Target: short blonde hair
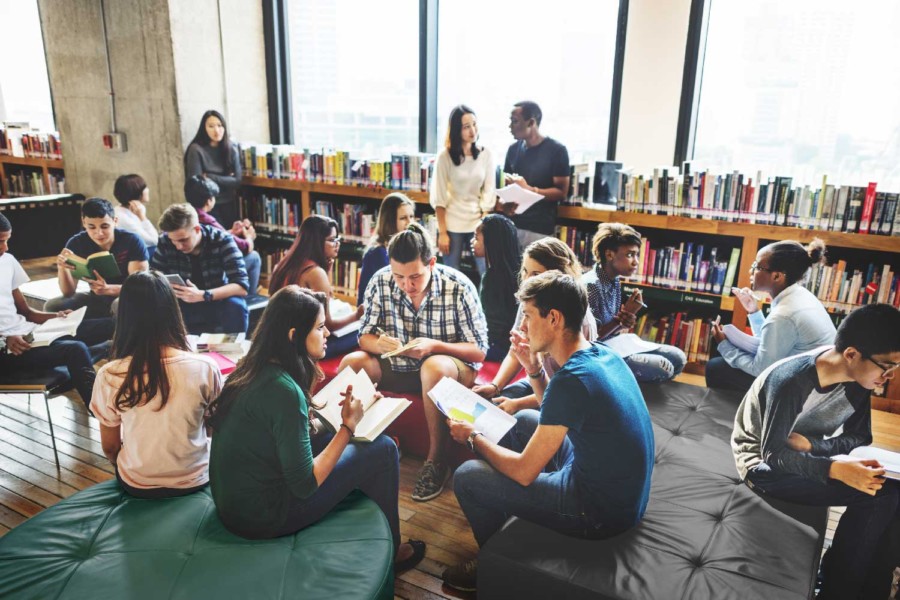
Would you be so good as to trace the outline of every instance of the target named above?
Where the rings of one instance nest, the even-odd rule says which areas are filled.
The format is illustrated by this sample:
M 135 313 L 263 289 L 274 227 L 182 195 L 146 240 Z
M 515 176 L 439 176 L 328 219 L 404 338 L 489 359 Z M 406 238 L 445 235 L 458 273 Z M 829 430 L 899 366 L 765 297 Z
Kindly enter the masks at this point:
M 161 216 L 158 221 L 159 229 L 167 233 L 192 227 L 199 223 L 199 218 L 196 209 L 191 205 L 186 203 L 170 205 Z

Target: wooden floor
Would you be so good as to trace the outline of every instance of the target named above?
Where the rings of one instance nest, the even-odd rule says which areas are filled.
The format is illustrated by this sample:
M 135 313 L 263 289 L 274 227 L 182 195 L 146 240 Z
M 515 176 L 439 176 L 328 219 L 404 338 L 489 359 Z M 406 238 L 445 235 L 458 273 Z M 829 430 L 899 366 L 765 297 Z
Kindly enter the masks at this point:
M 50 435 L 42 396 L 0 395 L 0 536 L 37 513 L 80 490 L 113 477 L 113 469 L 102 454 L 97 420 L 89 417 L 75 391 L 49 400 L 62 469 L 58 473 L 54 461 Z M 399 576 L 395 584 L 395 597 L 413 600 L 429 600 L 439 598 L 469 598 L 475 595 L 460 594 L 442 586 L 440 575 L 445 566 L 475 557 L 477 549 L 474 539 L 452 491 L 452 479 L 443 495 L 428 503 L 412 502 L 410 495 L 421 460 L 405 456 L 401 461 L 400 487 L 401 536 L 424 540 L 428 546 L 426 559 L 416 569 Z M 900 451 L 900 415 L 873 411 L 873 432 L 876 446 Z M 34 278 L 47 277 L 43 261 L 25 266 Z M 832 509 L 827 541 L 829 545 L 840 510 Z M 684 375 L 678 380 L 703 386 L 703 377 Z

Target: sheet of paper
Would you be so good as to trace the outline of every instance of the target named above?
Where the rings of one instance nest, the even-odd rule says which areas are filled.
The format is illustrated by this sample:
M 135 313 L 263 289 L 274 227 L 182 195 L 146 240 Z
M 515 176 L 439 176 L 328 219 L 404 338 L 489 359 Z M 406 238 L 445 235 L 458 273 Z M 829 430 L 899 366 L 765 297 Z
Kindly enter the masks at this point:
M 616 335 L 604 340 L 603 344 L 612 349 L 617 353 L 624 358 L 636 354 L 644 352 L 649 352 L 658 349 L 661 345 L 644 340 L 635 334 L 631 333 Z
M 516 419 L 456 381 L 445 376 L 428 393 L 429 397 L 443 414 L 449 418 L 468 422 L 473 424 L 476 430 L 482 432 L 492 443 L 497 443 L 516 424 Z
M 331 332 L 332 336 L 341 337 L 359 330 L 361 325 L 361 321 L 357 320 L 350 323 L 342 327 Z
M 514 214 L 522 214 L 534 204 L 545 197 L 515 184 L 511 184 L 497 190 L 497 194 L 500 198 L 502 203 L 514 202 L 518 204 Z
M 756 354 L 760 343 L 759 338 L 747 334 L 731 324 L 727 324 L 722 328 L 727 340 L 740 349 L 751 354 Z
M 72 312 L 67 316 L 63 318 L 52 318 L 37 327 L 33 331 L 33 340 L 31 344 L 34 347 L 47 346 L 55 340 L 61 337 L 68 335 L 74 336 L 86 313 L 87 308 L 86 306 Z

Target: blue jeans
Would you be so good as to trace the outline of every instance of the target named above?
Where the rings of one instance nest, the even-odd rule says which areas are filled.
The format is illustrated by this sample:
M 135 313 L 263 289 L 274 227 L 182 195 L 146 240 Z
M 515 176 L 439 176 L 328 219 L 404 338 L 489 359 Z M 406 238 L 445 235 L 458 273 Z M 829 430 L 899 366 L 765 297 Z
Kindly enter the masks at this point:
M 485 357 L 485 361 L 494 362 L 501 362 L 508 354 L 510 346 L 510 342 L 508 338 L 506 338 L 490 344 Z
M 253 295 L 257 293 L 259 282 L 261 267 L 261 258 L 258 252 L 255 250 L 244 256 L 245 265 L 247 270 L 249 282 L 249 295 Z
M 532 387 L 528 378 L 524 378 L 503 388 L 498 395 L 504 397 L 512 399 L 519 399 L 534 393 L 533 387 Z
M 572 467 L 574 449 L 567 436 L 557 452 L 531 485 L 524 487 L 497 471 L 484 460 L 470 460 L 459 467 L 454 476 L 454 489 L 461 508 L 469 522 L 478 545 L 482 547 L 494 533 L 498 532 L 509 517 L 516 516 L 571 536 L 585 538 L 602 538 L 618 534 L 621 529 L 609 530 L 586 514 L 585 504 L 575 482 Z M 539 422 L 539 411 L 527 409 L 516 413 L 517 424 L 501 441 L 501 445 L 514 451 L 521 452 L 532 436 Z
M 381 435 L 372 442 L 351 443 L 345 449 L 332 471 L 311 496 L 302 500 L 297 498 L 289 510 L 284 527 L 274 535 L 282 536 L 294 533 L 320 520 L 355 489 L 359 489 L 377 504 L 387 519 L 392 533 L 395 555 L 400 543 L 398 500 L 399 488 L 399 456 L 396 444 L 385 435 Z M 313 453 L 318 456 L 332 439 L 332 433 L 311 437 Z
M 747 485 L 757 493 L 793 503 L 816 506 L 847 506 L 836 529 L 832 545 L 823 559 L 822 566 L 823 585 L 818 599 L 888 598 L 893 569 L 897 564 L 898 557 L 883 556 L 888 552 L 875 553 L 877 548 L 886 548 L 889 529 L 893 520 L 900 518 L 900 485 L 889 479 L 875 496 L 869 496 L 835 480 L 830 480 L 825 484 L 792 474 L 777 473 L 764 463 L 749 472 L 746 478 Z
M 461 256 L 464 249 L 469 248 L 471 239 L 474 237 L 474 233 L 462 233 L 448 232 L 450 239 L 450 252 L 444 256 L 444 264 L 458 270 L 461 260 Z M 486 266 L 484 258 L 473 257 L 479 274 L 483 275 L 486 269 Z
M 88 307 L 84 317 L 87 319 L 103 319 L 111 316 L 115 317 L 118 303 L 117 302 L 118 298 L 111 296 L 102 296 L 87 292 L 76 292 L 71 297 L 59 296 L 47 300 L 44 306 L 44 310 L 48 312 L 58 312 L 64 310 L 77 310 L 85 306 Z
M 662 345 L 654 351 L 634 354 L 624 359 L 634 375 L 636 380 L 640 382 L 661 382 L 670 380 L 682 372 L 687 361 L 685 354 L 681 349 L 670 345 Z
M 747 393 L 755 380 L 756 377 L 740 369 L 735 368 L 729 365 L 723 357 L 718 356 L 708 360 L 705 370 L 706 387 L 713 388 L 733 390 L 743 393 Z
M 193 334 L 220 332 L 229 333 L 246 332 L 249 324 L 249 313 L 243 297 L 232 296 L 224 299 L 210 302 L 188 303 L 179 300 L 179 304 L 188 333 Z
M 89 347 L 109 340 L 113 335 L 115 324 L 112 318 L 88 319 L 82 321 L 74 338 L 70 336 L 59 338 L 48 346 L 31 349 L 18 356 L 5 353 L 0 355 L 0 370 L 6 373 L 49 369 L 59 366 L 65 366 L 75 387 L 86 407 L 89 407 L 95 378 L 95 373 Z
M 336 356 L 341 356 L 350 352 L 358 348 L 358 332 L 354 331 L 339 337 L 331 334 L 327 339 L 327 346 L 325 358 L 330 358 Z

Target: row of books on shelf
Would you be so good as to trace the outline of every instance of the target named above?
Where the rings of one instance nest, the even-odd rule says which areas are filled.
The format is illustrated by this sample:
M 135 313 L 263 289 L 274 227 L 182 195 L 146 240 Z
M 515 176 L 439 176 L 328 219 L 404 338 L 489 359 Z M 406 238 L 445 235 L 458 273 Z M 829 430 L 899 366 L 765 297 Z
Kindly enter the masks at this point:
M 373 211 L 370 207 L 360 204 L 345 203 L 341 206 L 327 201 L 316 201 L 314 205 L 314 213 L 332 218 L 339 223 L 344 238 L 348 240 L 367 244 L 375 232 L 377 223 L 377 209 Z
M 900 276 L 894 272 L 889 264 L 879 265 L 875 263 L 868 264 L 866 268 L 849 271 L 846 261 L 839 260 L 833 265 L 818 265 L 814 266 L 806 283 L 806 287 L 819 298 L 830 312 L 845 313 L 860 305 L 874 303 L 888 303 L 900 308 Z
M 291 201 L 283 196 L 270 196 L 265 194 L 249 195 L 243 193 L 239 199 L 239 209 L 241 218 L 246 218 L 253 222 L 257 229 L 268 231 L 296 234 L 303 217 L 299 201 Z
M 655 343 L 672 345 L 681 349 L 685 354 L 689 362 L 706 363 L 710 357 L 711 335 L 711 325 L 709 319 L 699 318 L 689 318 L 687 312 L 678 312 L 659 316 L 641 315 L 635 324 L 634 332 L 643 339 Z
M 434 155 L 422 153 L 403 153 L 391 154 L 390 159 L 352 157 L 347 150 L 314 150 L 287 145 L 243 144 L 239 148 L 244 173 L 256 177 L 275 179 L 283 179 L 389 189 L 427 191 L 434 162 Z
M 350 296 L 356 297 L 361 267 L 360 261 L 347 258 L 338 258 L 334 263 L 331 273 L 331 284 L 336 292 Z
M 48 174 L 48 181 L 45 183 L 42 173 L 37 171 L 31 172 L 24 172 L 7 174 L 6 183 L 7 192 L 9 196 L 32 196 L 54 194 L 66 194 L 65 178 L 60 175 Z
M 0 154 L 13 156 L 54 159 L 62 159 L 62 152 L 58 132 L 44 132 L 34 131 L 27 127 L 19 126 L 10 123 L 0 128 Z
M 829 184 L 825 175 L 819 187 L 793 185 L 792 177 L 768 177 L 763 183 L 763 174 L 758 171 L 753 178 L 737 171 L 723 175 L 708 170 L 692 173 L 690 163 L 685 163 L 683 175 L 677 167 L 656 168 L 650 175 L 636 175 L 626 170 L 619 171 L 617 209 L 625 211 L 782 226 L 863 234 L 900 236 L 900 193 L 878 190 L 875 181 L 863 186 Z

